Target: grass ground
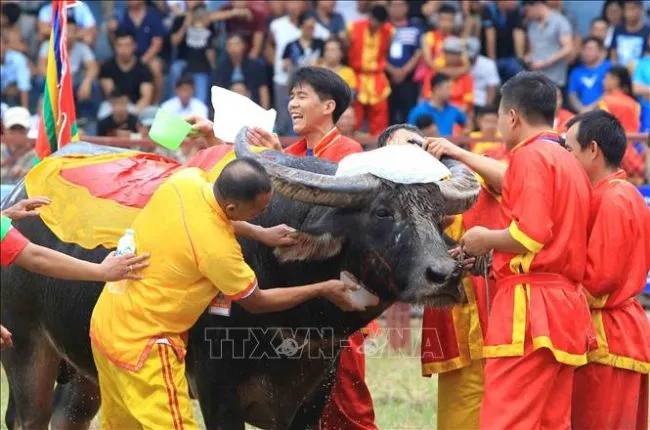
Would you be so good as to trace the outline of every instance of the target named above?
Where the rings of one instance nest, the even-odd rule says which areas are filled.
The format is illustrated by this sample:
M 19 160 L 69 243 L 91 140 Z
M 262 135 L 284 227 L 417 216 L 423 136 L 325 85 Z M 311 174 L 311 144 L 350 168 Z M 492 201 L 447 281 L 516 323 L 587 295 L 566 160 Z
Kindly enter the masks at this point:
M 436 378 L 424 378 L 420 376 L 419 347 L 419 320 L 413 320 L 413 347 L 410 352 L 398 353 L 388 351 L 386 347 L 386 338 L 382 334 L 376 341 L 377 348 L 373 354 L 368 354 L 366 362 L 367 381 L 374 400 L 377 426 L 383 430 L 417 430 L 434 429 L 436 425 Z M 8 396 L 7 392 L 8 388 L 4 371 L 2 371 L 0 383 L 1 395 L 0 402 L 1 420 L 0 429 L 5 430 L 4 419 Z M 101 428 L 95 420 L 92 430 Z

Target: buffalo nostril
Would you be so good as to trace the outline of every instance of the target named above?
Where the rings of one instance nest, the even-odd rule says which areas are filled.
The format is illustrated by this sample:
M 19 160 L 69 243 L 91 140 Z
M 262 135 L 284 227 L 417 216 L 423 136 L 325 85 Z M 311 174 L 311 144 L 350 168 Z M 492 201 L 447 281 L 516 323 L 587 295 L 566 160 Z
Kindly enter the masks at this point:
M 425 274 L 427 281 L 434 283 L 443 283 L 446 279 L 449 274 L 445 271 L 441 271 L 434 267 L 430 266 L 425 269 Z

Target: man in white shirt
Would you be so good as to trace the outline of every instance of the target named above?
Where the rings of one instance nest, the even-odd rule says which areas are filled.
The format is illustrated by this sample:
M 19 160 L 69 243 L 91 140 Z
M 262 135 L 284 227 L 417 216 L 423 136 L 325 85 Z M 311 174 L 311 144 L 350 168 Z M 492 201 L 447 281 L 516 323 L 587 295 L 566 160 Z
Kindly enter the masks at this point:
M 97 28 L 96 21 L 89 6 L 81 0 L 77 0 L 75 4 L 68 9 L 69 16 L 73 17 L 79 28 L 76 36 L 80 40 L 84 42 L 90 47 L 94 47 L 97 35 Z M 52 8 L 51 1 L 40 9 L 38 15 L 38 28 L 40 40 L 43 41 L 49 40 L 52 14 Z
M 277 113 L 276 125 L 277 133 L 281 135 L 286 135 L 292 129 L 291 119 L 288 112 L 288 90 L 287 85 L 289 76 L 283 67 L 282 55 L 287 44 L 301 37 L 301 31 L 298 26 L 298 21 L 300 14 L 308 9 L 307 1 L 301 0 L 284 1 L 285 8 L 287 15 L 283 16 L 272 21 L 270 25 L 270 30 L 272 37 L 269 42 L 274 44 L 274 87 L 275 109 Z M 329 38 L 330 32 L 323 26 L 317 22 L 314 33 L 314 38 L 325 40 Z
M 194 97 L 194 79 L 190 76 L 183 76 L 176 82 L 176 96 L 162 103 L 161 108 L 180 117 L 185 117 L 193 115 L 197 115 L 202 118 L 208 118 L 208 107 L 201 101 Z
M 495 61 L 485 56 L 480 55 L 481 47 L 480 41 L 475 38 L 471 37 L 466 40 L 468 56 L 472 65 L 470 72 L 472 76 L 474 85 L 474 106 L 483 107 L 494 103 L 498 89 L 500 85 L 500 79 Z

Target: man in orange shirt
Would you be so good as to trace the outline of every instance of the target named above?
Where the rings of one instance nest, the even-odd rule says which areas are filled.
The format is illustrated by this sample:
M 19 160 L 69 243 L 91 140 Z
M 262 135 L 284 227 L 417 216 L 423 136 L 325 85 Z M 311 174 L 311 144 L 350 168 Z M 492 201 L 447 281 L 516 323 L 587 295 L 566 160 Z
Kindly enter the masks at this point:
M 338 162 L 347 155 L 363 151 L 362 145 L 347 137 L 341 135 L 335 125 L 350 103 L 351 91 L 347 84 L 335 73 L 328 69 L 317 67 L 303 67 L 296 72 L 289 85 L 290 93 L 288 109 L 293 122 L 293 131 L 302 138 L 284 150 L 288 154 L 299 156 L 313 156 L 334 162 Z M 321 415 L 320 429 L 349 429 L 370 430 L 375 429 L 373 404 L 369 390 L 365 383 L 365 355 L 363 351 L 364 334 L 361 330 L 349 337 L 349 348 L 342 348 L 337 378 L 331 392 L 331 398 Z M 282 150 L 277 137 L 260 129 L 253 129 L 248 136 L 249 142 L 254 145 L 270 147 L 276 150 Z M 364 329 L 371 334 L 379 329 L 374 321 Z
M 394 32 L 394 28 L 387 22 L 388 16 L 386 9 L 382 6 L 378 5 L 371 8 L 370 17 L 352 23 L 348 30 L 348 62 L 357 75 L 357 92 L 354 106 L 357 117 L 357 128 L 361 128 L 366 118 L 369 133 L 375 136 L 379 135 L 389 124 L 389 113 L 388 98 L 391 92 L 390 83 L 385 73 L 389 51 Z
M 611 114 L 598 110 L 579 115 L 568 123 L 567 146 L 583 166 L 594 187 L 592 203 L 591 229 L 587 251 L 587 266 L 584 284 L 598 336 L 599 352 L 590 356 L 591 363 L 577 370 L 573 388 L 572 427 L 578 429 L 600 428 L 615 429 L 648 429 L 648 375 L 650 371 L 650 322 L 636 297 L 643 291 L 650 268 L 650 213 L 642 196 L 636 188 L 626 180 L 626 174 L 619 167 L 627 146 L 625 131 L 619 121 Z
M 575 367 L 586 364 L 588 352 L 596 343 L 588 307 L 580 288 L 585 272 L 591 186 L 587 177 L 577 160 L 561 146 L 559 136 L 551 131 L 556 107 L 556 85 L 539 72 L 521 72 L 502 86 L 499 113 L 499 130 L 511 154 L 510 162 L 502 181 L 501 219 L 498 230 L 478 226 L 468 230 L 459 242 L 469 255 L 480 256 L 494 249 L 493 262 L 496 290 L 491 306 L 483 356 L 487 358 L 485 369 L 485 392 L 480 414 L 480 427 L 488 429 L 530 428 L 570 428 L 571 393 Z

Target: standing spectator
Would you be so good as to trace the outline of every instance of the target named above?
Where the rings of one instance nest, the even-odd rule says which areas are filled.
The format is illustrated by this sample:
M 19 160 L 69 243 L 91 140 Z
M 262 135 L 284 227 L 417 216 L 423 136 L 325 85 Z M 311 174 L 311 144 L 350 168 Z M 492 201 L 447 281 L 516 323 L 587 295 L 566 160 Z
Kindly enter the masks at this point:
M 184 117 L 192 115 L 196 115 L 202 118 L 208 118 L 208 108 L 204 102 L 194 96 L 195 92 L 195 82 L 191 76 L 183 76 L 176 83 L 176 95 L 162 104 L 161 108 L 180 117 Z
M 432 116 L 424 114 L 416 118 L 415 123 L 416 127 L 420 130 L 425 137 L 438 137 L 439 135 L 438 129 L 434 121 Z
M 610 58 L 613 63 L 622 65 L 628 67 L 632 62 L 641 58 L 646 49 L 650 49 L 649 41 L 650 33 L 650 26 L 644 22 L 643 13 L 643 2 L 639 0 L 627 0 L 624 4 L 623 12 L 624 12 L 623 23 L 617 26 L 614 31 L 610 52 Z
M 602 96 L 604 91 L 603 84 L 606 72 L 611 68 L 611 63 L 605 59 L 605 48 L 602 40 L 592 36 L 584 40 L 581 54 L 582 64 L 571 71 L 569 82 L 568 91 L 570 103 L 575 110 L 579 112 L 593 108 Z
M 20 181 L 34 165 L 34 153 L 33 148 L 28 139 L 28 133 L 31 123 L 31 116 L 28 110 L 23 107 L 13 107 L 6 110 L 3 119 L 3 127 L 2 142 L 0 145 L 0 158 L 1 162 L 0 175 L 0 182 L 4 185 L 11 184 L 15 184 Z
M 10 105 L 20 105 L 26 108 L 29 106 L 29 93 L 31 89 L 31 72 L 28 60 L 26 56 L 18 51 L 11 50 L 7 48 L 8 43 L 7 36 L 3 33 L 0 37 L 0 57 L 1 61 L 0 68 L 0 85 L 2 100 Z
M 354 104 L 357 120 L 357 128 L 360 129 L 366 118 L 369 133 L 374 136 L 378 135 L 388 126 L 389 118 L 388 98 L 391 92 L 390 83 L 385 73 L 390 46 L 393 36 L 394 30 L 387 20 L 389 15 L 384 7 L 378 5 L 372 7 L 369 17 L 352 23 L 349 30 L 348 38 L 350 42 L 348 52 L 348 60 L 350 65 L 357 74 L 358 88 L 356 99 Z
M 133 110 L 137 113 L 144 107 L 152 104 L 153 96 L 153 78 L 149 67 L 143 64 L 135 55 L 135 39 L 134 34 L 121 29 L 116 32 L 115 39 L 115 57 L 106 61 L 101 67 L 99 76 L 102 89 L 105 96 L 110 95 L 116 87 L 122 94 L 126 95 L 134 106 Z M 100 108 L 99 118 L 105 117 L 106 112 L 102 113 L 102 108 Z
M 9 3 L 3 2 L 1 6 L 1 19 L 0 23 L 3 35 L 6 35 L 8 49 L 21 52 L 24 54 L 29 55 L 29 47 L 25 40 L 19 21 L 21 17 L 21 6 L 16 3 Z
M 317 21 L 322 25 L 329 30 L 330 34 L 336 36 L 341 40 L 345 40 L 346 34 L 346 24 L 342 15 L 334 10 L 338 1 L 334 0 L 315 0 L 315 8 L 313 14 Z
M 414 72 L 420 60 L 422 52 L 420 48 L 421 30 L 416 23 L 408 18 L 408 3 L 404 0 L 391 0 L 388 9 L 389 19 L 394 28 L 394 33 L 389 52 L 388 63 L 386 67 L 390 82 L 391 92 L 388 100 L 391 124 L 403 123 L 407 120 L 410 109 L 418 102 L 419 85 L 414 81 Z
M 131 133 L 135 133 L 138 131 L 137 126 L 137 117 L 128 111 L 129 101 L 128 96 L 120 91 L 118 87 L 111 92 L 109 101 L 111 105 L 111 114 L 97 123 L 97 136 L 104 136 L 130 137 Z
M 492 158 L 501 161 L 506 160 L 508 156 L 508 152 L 498 131 L 498 108 L 494 105 L 489 105 L 477 109 L 476 116 L 476 120 L 478 127 L 478 131 L 471 132 L 469 136 L 474 140 L 470 145 L 470 149 L 473 153 Z
M 298 20 L 302 12 L 308 9 L 305 1 L 299 0 L 292 0 L 283 2 L 287 15 L 283 16 L 272 21 L 270 25 L 270 32 L 271 36 L 267 41 L 273 47 L 274 69 L 274 74 L 273 78 L 274 86 L 274 102 L 277 113 L 276 125 L 277 131 L 280 135 L 285 135 L 292 130 L 290 117 L 287 108 L 289 99 L 287 85 L 289 76 L 283 67 L 282 56 L 287 44 L 299 38 L 301 34 L 298 24 Z M 325 40 L 329 37 L 329 31 L 318 23 L 315 25 L 314 37 Z
M 203 1 L 192 0 L 187 2 L 187 9 L 186 14 L 175 17 L 171 31 L 171 41 L 173 46 L 177 47 L 177 55 L 170 68 L 170 79 L 173 86 L 181 76 L 188 74 L 193 78 L 196 97 L 203 103 L 209 103 L 209 81 L 211 71 L 216 64 L 216 51 L 211 47 L 216 33 L 208 21 L 208 12 Z
M 597 38 L 603 41 L 603 45 L 609 50 L 609 46 L 607 43 L 608 40 L 611 45 L 611 37 L 610 28 L 608 23 L 606 19 L 599 17 L 595 17 L 591 22 L 589 36 Z
M 566 124 L 575 116 L 572 112 L 568 110 L 563 108 L 563 101 L 564 103 L 562 92 L 558 86 L 557 91 L 556 100 L 556 108 L 553 129 L 559 133 L 566 133 L 567 129 Z
M 73 90 L 74 91 L 78 117 L 91 118 L 95 116 L 98 104 L 97 99 L 99 89 L 96 82 L 99 72 L 99 67 L 97 63 L 93 52 L 86 43 L 77 38 L 78 27 L 73 17 L 67 19 L 67 46 Z M 38 68 L 42 85 L 45 85 L 45 80 L 47 72 L 47 65 L 49 49 L 49 41 L 44 41 L 39 50 L 39 57 Z
M 528 28 L 528 38 L 530 46 L 530 52 L 526 57 L 526 62 L 529 68 L 534 71 L 539 71 L 561 87 L 566 86 L 568 66 L 568 59 L 573 51 L 571 26 L 566 17 L 550 8 L 545 0 L 533 0 L 527 2 L 529 6 L 527 13 L 529 19 Z
M 343 42 L 337 38 L 331 38 L 325 42 L 323 53 L 322 66 L 331 70 L 334 72 L 346 82 L 352 91 L 353 97 L 355 97 L 358 87 L 356 75 L 353 69 L 343 64 L 344 52 Z
M 222 29 L 228 35 L 237 33 L 241 35 L 244 40 L 247 49 L 248 57 L 252 59 L 258 59 L 261 55 L 264 41 L 265 21 L 265 16 L 257 6 L 264 3 L 254 0 L 232 0 L 220 8 L 220 10 L 211 14 L 210 19 L 212 23 L 223 23 Z
M 455 125 L 466 126 L 467 122 L 465 114 L 456 107 L 449 103 L 452 86 L 451 78 L 443 73 L 437 73 L 431 80 L 431 93 L 430 100 L 425 101 L 413 108 L 409 114 L 408 123 L 412 125 L 416 125 L 416 120 L 422 115 L 428 115 L 432 117 L 438 129 L 441 136 L 448 136 L 452 135 Z
M 315 28 L 317 23 L 316 19 L 312 15 L 307 12 L 303 12 L 298 19 L 298 27 L 300 28 L 301 34 L 299 38 L 287 44 L 282 54 L 283 70 L 290 75 L 298 68 L 316 65 L 316 63 L 322 55 L 324 46 L 324 40 L 314 37 Z
M 422 35 L 421 45 L 425 68 L 419 68 L 416 79 L 417 82 L 422 82 L 429 79 L 432 71 L 437 69 L 436 59 L 442 54 L 442 45 L 444 41 L 448 36 L 453 35 L 456 9 L 448 5 L 441 5 L 436 16 L 438 16 L 436 28 Z
M 623 19 L 623 9 L 622 0 L 606 0 L 603 5 L 601 16 L 602 20 L 603 19 L 607 22 L 608 28 L 607 34 L 604 40 L 605 46 L 609 49 L 611 46 L 614 31 L 615 27 L 622 23 Z
M 633 83 L 633 92 L 637 97 L 641 106 L 641 131 L 644 132 L 650 131 L 650 49 L 645 54 L 636 64 L 632 79 Z M 646 159 L 650 159 L 650 155 L 646 155 Z M 650 39 L 648 43 L 650 44 Z
M 496 61 L 501 80 L 504 82 L 524 69 L 522 65 L 526 47 L 526 37 L 522 12 L 516 1 L 496 1 L 485 5 L 482 14 L 482 54 Z
M 85 42 L 89 47 L 94 47 L 97 35 L 97 30 L 96 21 L 88 5 L 83 1 L 77 0 L 74 6 L 67 9 L 69 18 L 72 17 L 78 25 L 79 30 L 76 36 L 79 40 Z M 52 6 L 51 2 L 47 2 L 39 11 L 38 16 L 38 30 L 40 42 L 49 40 L 51 27 L 52 15 Z
M 246 47 L 243 37 L 236 33 L 228 36 L 226 44 L 226 51 L 227 55 L 222 59 L 216 70 L 215 77 L 216 84 L 224 88 L 230 88 L 236 82 L 244 82 L 247 88 L 250 89 L 251 99 L 266 109 L 271 108 L 271 102 L 269 88 L 264 78 L 264 71 L 262 66 L 257 62 L 246 56 Z
M 476 38 L 470 38 L 466 39 L 467 51 L 471 66 L 470 73 L 473 80 L 474 106 L 481 107 L 494 104 L 496 97 L 497 90 L 501 82 L 495 61 L 485 56 L 480 55 L 481 49 L 480 41 Z
M 580 50 L 582 45 L 582 37 L 579 31 L 577 31 L 578 27 L 578 23 L 577 16 L 572 12 L 564 8 L 564 0 L 548 0 L 547 3 L 551 9 L 564 16 L 568 21 L 573 31 L 573 48 L 568 59 L 570 64 L 574 64 L 576 59 L 580 54 Z
M 153 76 L 155 90 L 153 96 L 154 100 L 161 100 L 163 89 L 163 77 L 162 72 L 163 66 L 162 61 L 158 56 L 163 46 L 163 38 L 165 34 L 162 18 L 158 10 L 153 6 L 148 6 L 146 0 L 127 0 L 127 9 L 119 22 L 119 28 L 125 31 L 130 32 L 135 36 L 136 46 L 136 57 L 145 65 L 149 67 Z M 113 23 L 111 27 L 116 26 Z

